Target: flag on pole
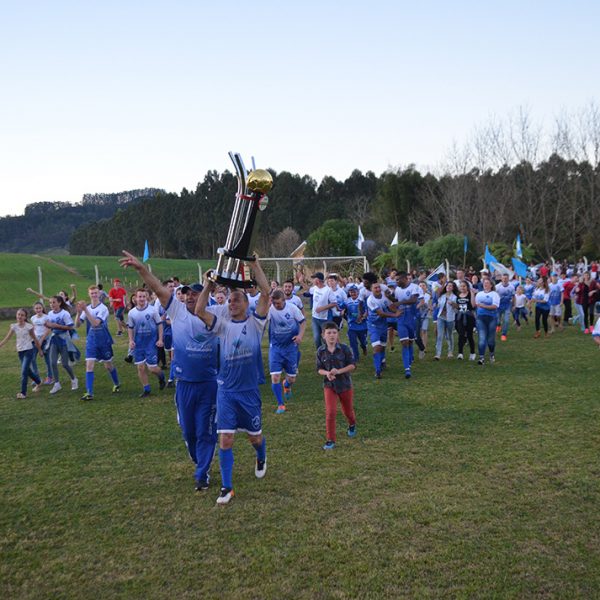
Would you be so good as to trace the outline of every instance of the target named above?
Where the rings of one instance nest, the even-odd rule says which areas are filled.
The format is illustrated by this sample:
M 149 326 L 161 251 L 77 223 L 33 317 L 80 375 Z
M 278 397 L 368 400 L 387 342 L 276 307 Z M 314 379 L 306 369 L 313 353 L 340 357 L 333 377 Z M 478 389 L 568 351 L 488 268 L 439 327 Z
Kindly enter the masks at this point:
M 523 257 L 522 250 L 520 235 L 518 232 L 516 240 L 516 254 L 518 258 L 522 258 Z
M 433 281 L 437 281 L 439 278 L 440 274 L 444 274 L 446 273 L 446 269 L 445 264 L 443 261 L 436 269 L 434 269 L 426 279 L 426 281 L 432 282 Z
M 468 249 L 468 238 L 465 234 L 464 239 L 464 254 L 466 254 Z
M 391 243 L 391 246 L 398 245 L 398 233 L 397 231 Z
M 499 261 L 493 256 L 489 250 L 488 246 L 486 243 L 485 252 L 485 263 L 489 266 L 492 262 L 495 263 L 499 263 Z
M 356 241 L 356 246 L 359 251 L 363 250 L 362 249 L 362 246 L 365 240 L 359 224 L 358 231 L 358 238 Z
M 527 275 L 527 265 L 520 260 L 516 258 L 511 258 L 514 270 L 519 277 L 526 277 Z
M 150 256 L 149 249 L 148 241 L 146 239 L 145 244 L 143 258 L 143 262 L 145 263 L 149 260 Z
M 502 275 L 507 274 L 511 280 L 514 276 L 514 272 L 512 270 L 498 262 L 491 261 L 490 265 L 490 269 L 492 272 L 496 271 Z

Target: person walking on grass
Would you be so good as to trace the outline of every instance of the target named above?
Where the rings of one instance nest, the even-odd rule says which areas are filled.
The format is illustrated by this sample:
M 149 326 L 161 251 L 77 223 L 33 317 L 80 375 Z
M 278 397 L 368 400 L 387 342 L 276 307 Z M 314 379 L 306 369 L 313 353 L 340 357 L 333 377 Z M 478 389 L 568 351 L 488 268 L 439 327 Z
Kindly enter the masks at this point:
M 148 303 L 149 295 L 146 289 L 141 288 L 136 291 L 135 298 L 135 307 L 129 311 L 127 323 L 129 340 L 129 348 L 133 353 L 133 360 L 137 367 L 138 376 L 143 388 L 139 398 L 148 397 L 151 393 L 151 387 L 149 383 L 147 369 L 158 377 L 160 391 L 165 388 L 166 382 L 164 374 L 158 366 L 158 357 L 157 348 L 163 345 L 163 323 L 157 311 Z
M 478 362 L 479 365 L 484 365 L 485 359 L 486 347 L 489 351 L 489 358 L 491 363 L 495 363 L 495 341 L 497 321 L 497 314 L 500 303 L 500 299 L 494 288 L 492 281 L 489 277 L 484 277 L 482 281 L 483 286 L 483 290 L 477 293 L 475 299 L 479 357 Z
M 324 283 L 325 279 L 323 273 L 317 272 L 312 275 L 313 285 L 310 289 L 309 292 L 312 297 L 312 329 L 315 346 L 318 350 L 321 344 L 321 339 L 322 329 L 324 325 L 328 320 L 328 311 L 337 306 L 337 297 L 331 288 Z
M 254 312 L 249 313 L 247 295 L 237 289 L 231 293 L 228 306 L 229 318 L 222 318 L 207 310 L 208 296 L 215 284 L 205 274 L 205 286 L 198 298 L 195 313 L 218 338 L 220 346 L 220 368 L 217 380 L 217 432 L 219 436 L 219 458 L 222 482 L 221 492 L 216 502 L 220 505 L 227 505 L 235 495 L 232 480 L 234 461 L 233 447 L 235 432 L 245 431 L 256 453 L 255 476 L 260 479 L 265 476 L 267 468 L 266 441 L 262 433 L 262 410 L 259 384 L 265 383 L 261 351 L 261 342 L 266 324 L 266 319 L 269 307 L 269 284 L 257 256 L 251 268 L 261 293 Z
M 94 369 L 96 362 L 103 363 L 112 380 L 112 393 L 119 393 L 120 385 L 117 371 L 113 364 L 113 351 L 112 347 L 113 341 L 108 328 L 109 311 L 106 305 L 100 302 L 100 289 L 96 286 L 90 286 L 88 290 L 90 305 L 83 301 L 77 302 L 77 310 L 75 322 L 75 327 L 79 327 L 85 321 L 87 330 L 85 359 L 86 363 L 86 392 L 80 399 L 88 402 L 94 398 Z
M 58 295 L 50 297 L 50 311 L 46 322 L 45 327 L 50 330 L 50 360 L 53 380 L 54 384 L 50 391 L 50 394 L 57 394 L 62 388 L 59 380 L 58 361 L 60 356 L 62 368 L 67 372 L 71 380 L 71 390 L 78 390 L 78 381 L 70 365 L 69 348 L 71 344 L 70 335 L 74 328 L 74 323 L 62 296 Z
M 502 274 L 500 283 L 495 288 L 496 293 L 499 295 L 500 303 L 498 313 L 498 327 L 501 327 L 501 341 L 507 341 L 508 331 L 515 290 L 514 286 L 509 281 L 509 275 L 505 273 Z
M 348 297 L 344 305 L 348 322 L 348 339 L 354 356 L 355 362 L 359 362 L 359 344 L 365 357 L 367 352 L 367 312 L 365 303 L 359 297 L 359 291 L 357 286 L 353 284 L 347 288 Z
M 339 343 L 339 332 L 337 326 L 334 322 L 327 322 L 323 328 L 323 345 L 318 349 L 316 360 L 318 374 L 323 376 L 324 395 L 326 419 L 326 440 L 323 450 L 331 450 L 335 448 L 336 440 L 336 425 L 337 401 L 340 400 L 342 411 L 348 423 L 347 434 L 351 438 L 356 436 L 356 418 L 353 403 L 353 386 L 350 374 L 355 368 L 355 360 L 351 350 L 347 345 Z
M 33 305 L 34 313 L 31 317 L 31 322 L 34 327 L 34 333 L 41 345 L 46 366 L 46 377 L 42 383 L 46 385 L 50 385 L 54 383 L 52 377 L 49 350 L 48 336 L 50 332 L 45 326 L 45 324 L 48 320 L 48 316 L 45 311 L 44 305 L 40 300 Z M 35 355 L 32 365 L 33 372 L 39 372 Z
M 538 280 L 536 288 L 533 294 L 532 300 L 535 304 L 535 327 L 536 331 L 533 338 L 539 338 L 541 334 L 540 331 L 540 321 L 541 319 L 546 337 L 548 334 L 548 318 L 550 311 L 550 292 L 547 277 L 542 277 Z
M 523 286 L 517 286 L 516 293 L 514 299 L 513 317 L 516 325 L 517 331 L 520 331 L 521 327 L 521 319 L 523 319 L 527 325 L 529 324 L 528 317 L 528 313 L 527 304 L 528 300 L 524 292 Z
M 16 314 L 16 323 L 11 324 L 7 334 L 0 343 L 0 348 L 14 335 L 16 338 L 16 349 L 21 365 L 21 390 L 16 396 L 17 399 L 26 399 L 28 380 L 31 378 L 34 383 L 33 392 L 39 392 L 42 384 L 39 375 L 32 368 L 32 364 L 37 350 L 42 357 L 43 353 L 42 348 L 34 332 L 34 326 L 27 322 L 27 311 L 21 307 Z
M 438 298 L 438 316 L 435 360 L 439 361 L 441 357 L 443 342 L 444 338 L 446 339 L 448 348 L 447 358 L 453 358 L 454 340 L 455 318 L 458 308 L 455 282 L 449 281 Z
M 474 313 L 475 303 L 475 291 L 462 281 L 459 285 L 458 293 L 456 302 L 458 306 L 455 323 L 458 334 L 458 351 L 457 360 L 463 360 L 463 350 L 466 342 L 468 341 L 470 352 L 469 360 L 474 361 L 476 357 L 475 352 L 475 344 L 473 335 L 473 331 L 476 325 L 476 321 Z

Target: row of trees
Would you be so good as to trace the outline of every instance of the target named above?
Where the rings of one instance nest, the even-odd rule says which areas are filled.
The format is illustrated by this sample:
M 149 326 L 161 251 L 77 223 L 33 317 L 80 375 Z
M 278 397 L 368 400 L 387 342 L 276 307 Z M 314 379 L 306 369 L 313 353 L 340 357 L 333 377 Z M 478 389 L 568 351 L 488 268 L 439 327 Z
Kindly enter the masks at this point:
M 580 254 L 596 256 L 600 248 L 600 201 L 600 110 L 593 104 L 577 113 L 561 115 L 548 133 L 522 109 L 502 121 L 493 120 L 475 132 L 463 147 L 453 147 L 439 172 L 422 173 L 413 166 L 391 169 L 378 176 L 356 170 L 344 181 L 327 176 L 318 184 L 313 178 L 285 172 L 275 173 L 271 200 L 258 225 L 257 246 L 263 255 L 280 255 L 293 249 L 300 241 L 308 238 L 310 254 L 349 253 L 356 250 L 346 240 L 360 224 L 368 242 L 363 248 L 372 256 L 386 250 L 397 230 L 402 238 L 422 247 L 428 241 L 450 234 L 462 239 L 466 234 L 471 248 L 481 253 L 486 243 L 512 244 L 517 232 L 538 258 L 574 258 Z M 155 256 L 211 257 L 224 242 L 236 188 L 235 176 L 210 170 L 194 191 L 183 190 L 181 194 L 162 194 L 140 206 L 121 210 L 109 221 L 91 224 L 78 230 L 71 239 L 70 252 L 115 254 L 125 245 L 140 247 L 147 238 Z M 347 234 L 334 236 L 329 222 L 327 235 L 319 227 L 336 218 L 335 228 Z

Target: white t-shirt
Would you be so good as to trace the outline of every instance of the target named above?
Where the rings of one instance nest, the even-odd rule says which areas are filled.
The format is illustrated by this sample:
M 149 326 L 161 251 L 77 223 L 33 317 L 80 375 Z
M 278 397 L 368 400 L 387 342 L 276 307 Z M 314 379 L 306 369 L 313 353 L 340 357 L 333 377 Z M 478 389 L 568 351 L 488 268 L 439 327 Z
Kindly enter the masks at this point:
M 38 339 L 45 335 L 48 330 L 44 325 L 48 320 L 48 315 L 43 313 L 40 315 L 33 315 L 30 320 L 34 327 L 34 333 Z
M 527 301 L 527 297 L 523 294 L 516 294 L 514 298 L 515 298 L 515 308 L 522 308 L 526 306 Z
M 325 310 L 317 313 L 317 309 L 332 303 L 336 303 L 337 299 L 335 293 L 326 284 L 324 286 L 320 288 L 316 286 L 311 287 L 310 290 L 313 300 L 312 315 L 313 319 L 323 320 L 327 320 L 329 311 Z
M 26 322 L 22 327 L 15 323 L 11 324 L 10 328 L 16 336 L 16 351 L 25 351 L 29 350 L 34 347 L 34 343 L 30 333 L 34 328 L 32 324 Z

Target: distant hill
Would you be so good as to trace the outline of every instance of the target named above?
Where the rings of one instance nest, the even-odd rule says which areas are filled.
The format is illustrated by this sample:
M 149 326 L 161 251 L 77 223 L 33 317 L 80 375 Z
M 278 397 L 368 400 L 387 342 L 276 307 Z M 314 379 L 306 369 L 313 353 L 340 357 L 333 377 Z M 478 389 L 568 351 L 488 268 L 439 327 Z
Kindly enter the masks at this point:
M 29 253 L 51 251 L 55 253 L 67 251 L 70 238 L 75 229 L 83 225 L 111 218 L 119 209 L 144 200 L 156 197 L 165 191 L 151 188 L 108 194 L 85 194 L 80 203 L 54 202 L 41 202 L 27 205 L 23 216 L 8 216 L 0 218 L 0 252 Z

